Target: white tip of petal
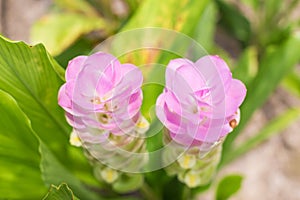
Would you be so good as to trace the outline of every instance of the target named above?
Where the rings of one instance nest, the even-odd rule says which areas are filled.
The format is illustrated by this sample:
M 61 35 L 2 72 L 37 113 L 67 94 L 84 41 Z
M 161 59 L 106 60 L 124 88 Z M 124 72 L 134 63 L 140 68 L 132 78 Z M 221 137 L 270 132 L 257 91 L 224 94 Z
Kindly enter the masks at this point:
M 139 133 L 146 133 L 144 132 L 148 131 L 150 125 L 146 118 L 142 116 L 141 116 L 136 124 L 136 131 Z
M 78 135 L 75 130 L 73 130 L 70 136 L 70 140 L 69 140 L 71 145 L 78 147 L 81 147 L 82 145 L 82 143 Z
M 107 182 L 108 183 L 112 183 L 118 179 L 119 175 L 117 171 L 113 169 L 109 168 L 104 168 L 100 173 L 101 176 L 103 180 Z
M 177 161 L 179 164 L 181 168 L 186 169 L 191 169 L 196 163 L 196 156 L 194 155 L 184 154 L 186 155 L 181 156 Z
M 200 185 L 201 185 L 201 178 L 199 174 L 200 173 L 197 173 L 193 171 L 190 171 L 186 173 L 184 179 L 185 184 L 189 187 L 192 188 L 196 187 Z

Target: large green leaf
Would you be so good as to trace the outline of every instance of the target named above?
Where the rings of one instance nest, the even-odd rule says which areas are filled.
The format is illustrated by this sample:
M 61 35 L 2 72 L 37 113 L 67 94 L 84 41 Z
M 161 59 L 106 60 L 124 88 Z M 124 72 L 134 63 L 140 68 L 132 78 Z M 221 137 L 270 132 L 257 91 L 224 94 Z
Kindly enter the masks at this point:
M 68 186 L 67 184 L 62 184 L 57 187 L 53 185 L 51 185 L 51 187 L 49 191 L 45 197 L 44 196 L 43 200 L 78 200 L 78 198 L 74 196 L 72 191 Z
M 33 46 L 28 46 L 22 42 L 11 42 L 0 36 L 0 69 L 1 73 L 0 78 L 0 88 L 12 95 L 15 100 L 17 101 L 21 108 L 31 120 L 33 128 L 39 135 L 52 149 L 57 149 L 61 150 L 65 149 L 68 139 L 68 135 L 71 130 L 65 121 L 63 111 L 59 107 L 57 103 L 57 95 L 59 87 L 62 85 L 62 81 L 56 72 L 59 68 L 53 59 L 48 54 L 42 45 Z
M 13 199 L 39 199 L 47 190 L 40 175 L 39 164 L 40 156 L 38 150 L 38 142 L 34 135 L 30 126 L 30 122 L 28 119 L 18 106 L 15 100 L 8 94 L 0 89 L 0 111 L 1 115 L 0 120 L 0 174 L 0 199 L 4 198 Z
M 98 17 L 88 17 L 84 15 L 75 13 L 54 13 L 45 16 L 37 22 L 35 24 L 32 29 L 31 36 L 31 41 L 34 43 L 43 43 L 46 47 L 49 52 L 53 55 L 57 55 L 67 48 L 81 36 L 90 32 L 97 30 L 108 31 L 108 27 L 112 27 L 107 25 L 102 18 Z
M 147 0 L 142 3 L 140 7 L 136 12 L 132 19 L 126 25 L 123 30 L 128 30 L 136 28 L 151 27 L 157 27 L 166 28 L 181 32 L 189 35 L 194 31 L 198 21 L 203 12 L 209 0 L 195 1 L 188 0 L 188 1 L 167 0 L 163 1 L 157 0 Z
M 1 171 L 0 176 L 0 198 L 29 199 L 37 199 L 45 193 L 46 189 L 45 184 L 49 186 L 53 183 L 58 184 L 62 182 L 68 183 L 74 190 L 75 194 L 82 198 L 95 199 L 99 199 L 92 192 L 87 190 L 83 184 L 57 160 L 45 144 L 32 129 L 30 121 L 25 114 L 20 108 L 15 100 L 12 96 L 0 89 L 0 96 L 1 100 L 0 105 L 0 111 L 1 115 L 0 122 L 0 157 L 1 155 L 0 166 Z
M 74 191 L 77 196 L 81 198 L 85 198 L 93 200 L 96 199 L 100 199 L 102 198 L 98 197 L 90 191 L 87 190 L 83 184 L 60 163 L 57 160 L 49 150 L 46 145 L 42 142 L 40 142 L 39 150 L 41 155 L 41 160 L 40 167 L 42 172 L 42 176 L 44 181 L 46 185 L 51 186 L 49 185 L 53 184 L 57 185 L 63 182 L 67 183 Z

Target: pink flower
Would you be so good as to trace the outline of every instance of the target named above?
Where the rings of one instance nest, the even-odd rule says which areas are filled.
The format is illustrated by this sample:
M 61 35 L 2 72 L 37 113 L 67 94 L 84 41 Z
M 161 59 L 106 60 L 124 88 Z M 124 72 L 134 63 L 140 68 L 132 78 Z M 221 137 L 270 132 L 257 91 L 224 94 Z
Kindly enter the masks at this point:
M 66 117 L 69 124 L 78 130 L 83 130 L 89 128 L 95 128 L 107 130 L 113 133 L 122 135 L 132 129 L 139 118 L 140 114 L 139 110 L 142 102 L 142 96 L 141 85 L 143 81 L 142 74 L 138 68 L 131 64 L 121 64 L 114 56 L 102 52 L 98 52 L 90 56 L 79 56 L 70 61 L 66 70 L 66 83 L 60 89 L 58 97 L 58 103 L 66 112 Z
M 172 139 L 183 145 L 199 145 L 205 143 L 214 143 L 232 131 L 239 121 L 239 107 L 242 103 L 246 94 L 246 89 L 244 85 L 241 81 L 232 78 L 232 75 L 227 65 L 222 59 L 217 56 L 205 56 L 194 63 L 186 59 L 176 59 L 169 62 L 166 71 L 166 85 L 162 94 L 158 97 L 156 105 L 156 112 L 158 117 L 168 130 Z

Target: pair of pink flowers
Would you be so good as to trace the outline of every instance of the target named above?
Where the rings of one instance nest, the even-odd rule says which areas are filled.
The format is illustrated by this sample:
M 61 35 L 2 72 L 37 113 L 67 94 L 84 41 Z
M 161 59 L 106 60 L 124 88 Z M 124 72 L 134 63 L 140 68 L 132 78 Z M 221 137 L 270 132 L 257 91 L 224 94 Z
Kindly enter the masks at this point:
M 220 58 L 216 56 L 205 56 L 194 63 L 186 59 L 177 59 L 170 61 L 166 69 L 166 85 L 164 90 L 157 100 L 156 111 L 158 117 L 169 131 L 171 138 L 181 145 L 198 145 L 204 142 L 215 142 L 230 132 L 235 127 L 239 120 L 239 114 L 238 109 L 245 97 L 246 93 L 246 88 L 240 81 L 233 79 L 230 70 L 224 61 Z M 98 129 L 104 130 L 103 136 L 109 134 L 120 135 L 126 134 L 133 130 L 136 124 L 141 119 L 140 108 L 143 100 L 141 88 L 143 80 L 142 74 L 138 68 L 131 64 L 121 64 L 114 56 L 100 52 L 89 56 L 79 56 L 70 61 L 66 71 L 66 83 L 60 88 L 58 99 L 59 105 L 64 108 L 68 122 L 73 128 L 82 132 Z

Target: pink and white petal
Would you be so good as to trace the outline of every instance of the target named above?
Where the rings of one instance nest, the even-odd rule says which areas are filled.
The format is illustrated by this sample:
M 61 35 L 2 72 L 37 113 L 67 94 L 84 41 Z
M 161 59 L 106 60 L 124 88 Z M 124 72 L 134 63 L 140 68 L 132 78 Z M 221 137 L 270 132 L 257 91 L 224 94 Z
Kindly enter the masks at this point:
M 79 56 L 77 57 L 76 57 L 70 61 L 69 61 L 68 65 L 66 69 L 66 77 L 65 77 L 67 82 L 71 80 L 75 80 L 77 76 L 83 67 L 84 65 L 84 63 L 88 57 L 86 56 Z
M 77 131 L 77 134 L 81 140 L 84 144 L 84 145 L 95 144 L 101 144 L 105 142 L 108 142 L 109 132 L 109 131 L 102 130 L 96 129 L 88 128 L 85 130 L 81 131 Z
M 180 76 L 182 76 L 183 80 L 185 80 L 193 92 L 206 88 L 205 81 L 202 75 L 201 76 L 201 71 L 200 71 L 195 67 L 194 63 L 189 63 L 189 65 L 187 64 L 177 68 L 176 74 Z M 177 83 L 174 78 L 173 85 L 174 86 L 176 86 Z
M 66 110 L 66 109 L 69 110 L 72 108 L 72 103 L 70 98 L 67 94 L 66 88 L 66 84 L 65 84 L 59 89 L 58 98 L 58 104 Z
M 200 145 L 203 143 L 200 141 L 196 140 L 188 135 L 186 134 L 177 134 L 170 132 L 169 134 L 172 139 L 173 140 L 177 143 L 185 146 L 186 147 L 191 147 Z
M 226 90 L 228 87 L 232 78 L 232 75 L 229 68 L 223 59 L 222 59 L 218 56 L 205 56 L 196 61 L 195 65 L 200 72 L 201 70 L 201 73 L 205 79 L 207 86 L 210 88 L 217 84 L 222 84 Z
M 179 58 L 178 59 L 174 59 L 169 62 L 166 68 L 166 76 L 165 74 L 166 80 L 166 87 L 168 88 L 172 88 L 173 83 L 174 79 L 174 77 L 177 71 L 181 66 L 188 65 L 188 66 L 193 65 L 193 63 L 187 59 Z
M 186 123 L 183 123 L 183 118 L 179 115 L 169 109 L 164 99 L 164 94 L 162 94 L 158 97 L 156 105 L 156 114 L 157 116 L 164 125 L 171 131 L 178 134 L 181 134 L 185 128 Z
M 140 110 L 142 103 L 142 99 L 143 99 L 142 95 L 142 91 L 140 89 L 139 91 L 130 96 L 129 104 L 127 109 L 129 117 L 131 118 Z
M 214 106 L 215 106 L 224 100 L 225 96 L 226 88 L 228 87 L 228 83 L 231 79 L 231 73 L 227 67 L 226 69 L 227 64 L 226 66 L 222 65 L 216 65 L 216 57 L 214 56 L 205 56 L 201 58 L 195 63 L 196 66 L 202 74 L 205 80 L 206 86 L 210 91 L 211 93 L 211 101 Z
M 226 100 L 225 98 L 226 108 L 226 116 L 230 116 L 234 114 L 238 109 L 244 100 L 245 98 L 247 89 L 246 88 L 244 84 L 240 81 L 236 79 L 233 79 L 229 88 L 226 94 Z
M 65 113 L 67 114 L 65 114 L 67 122 L 74 128 L 77 129 L 85 129 L 86 127 L 86 126 L 80 117 L 77 117 L 67 112 Z
M 86 60 L 84 65 L 89 69 L 93 69 L 99 72 L 103 72 L 102 73 L 106 72 L 107 76 L 112 77 L 114 77 L 114 72 L 122 70 L 120 69 L 121 65 L 117 58 L 110 54 L 109 54 L 102 52 L 97 52 L 97 53 L 90 55 L 87 60 Z M 107 69 L 111 68 L 111 70 L 109 70 Z
M 143 76 L 141 71 L 137 67 L 130 65 L 126 64 L 128 65 L 125 65 L 121 81 L 116 85 L 115 90 L 118 91 L 122 91 L 127 88 L 131 88 L 131 91 L 136 91 L 136 90 L 140 88 L 143 82 Z M 130 92 L 130 93 L 131 94 L 133 92 Z

